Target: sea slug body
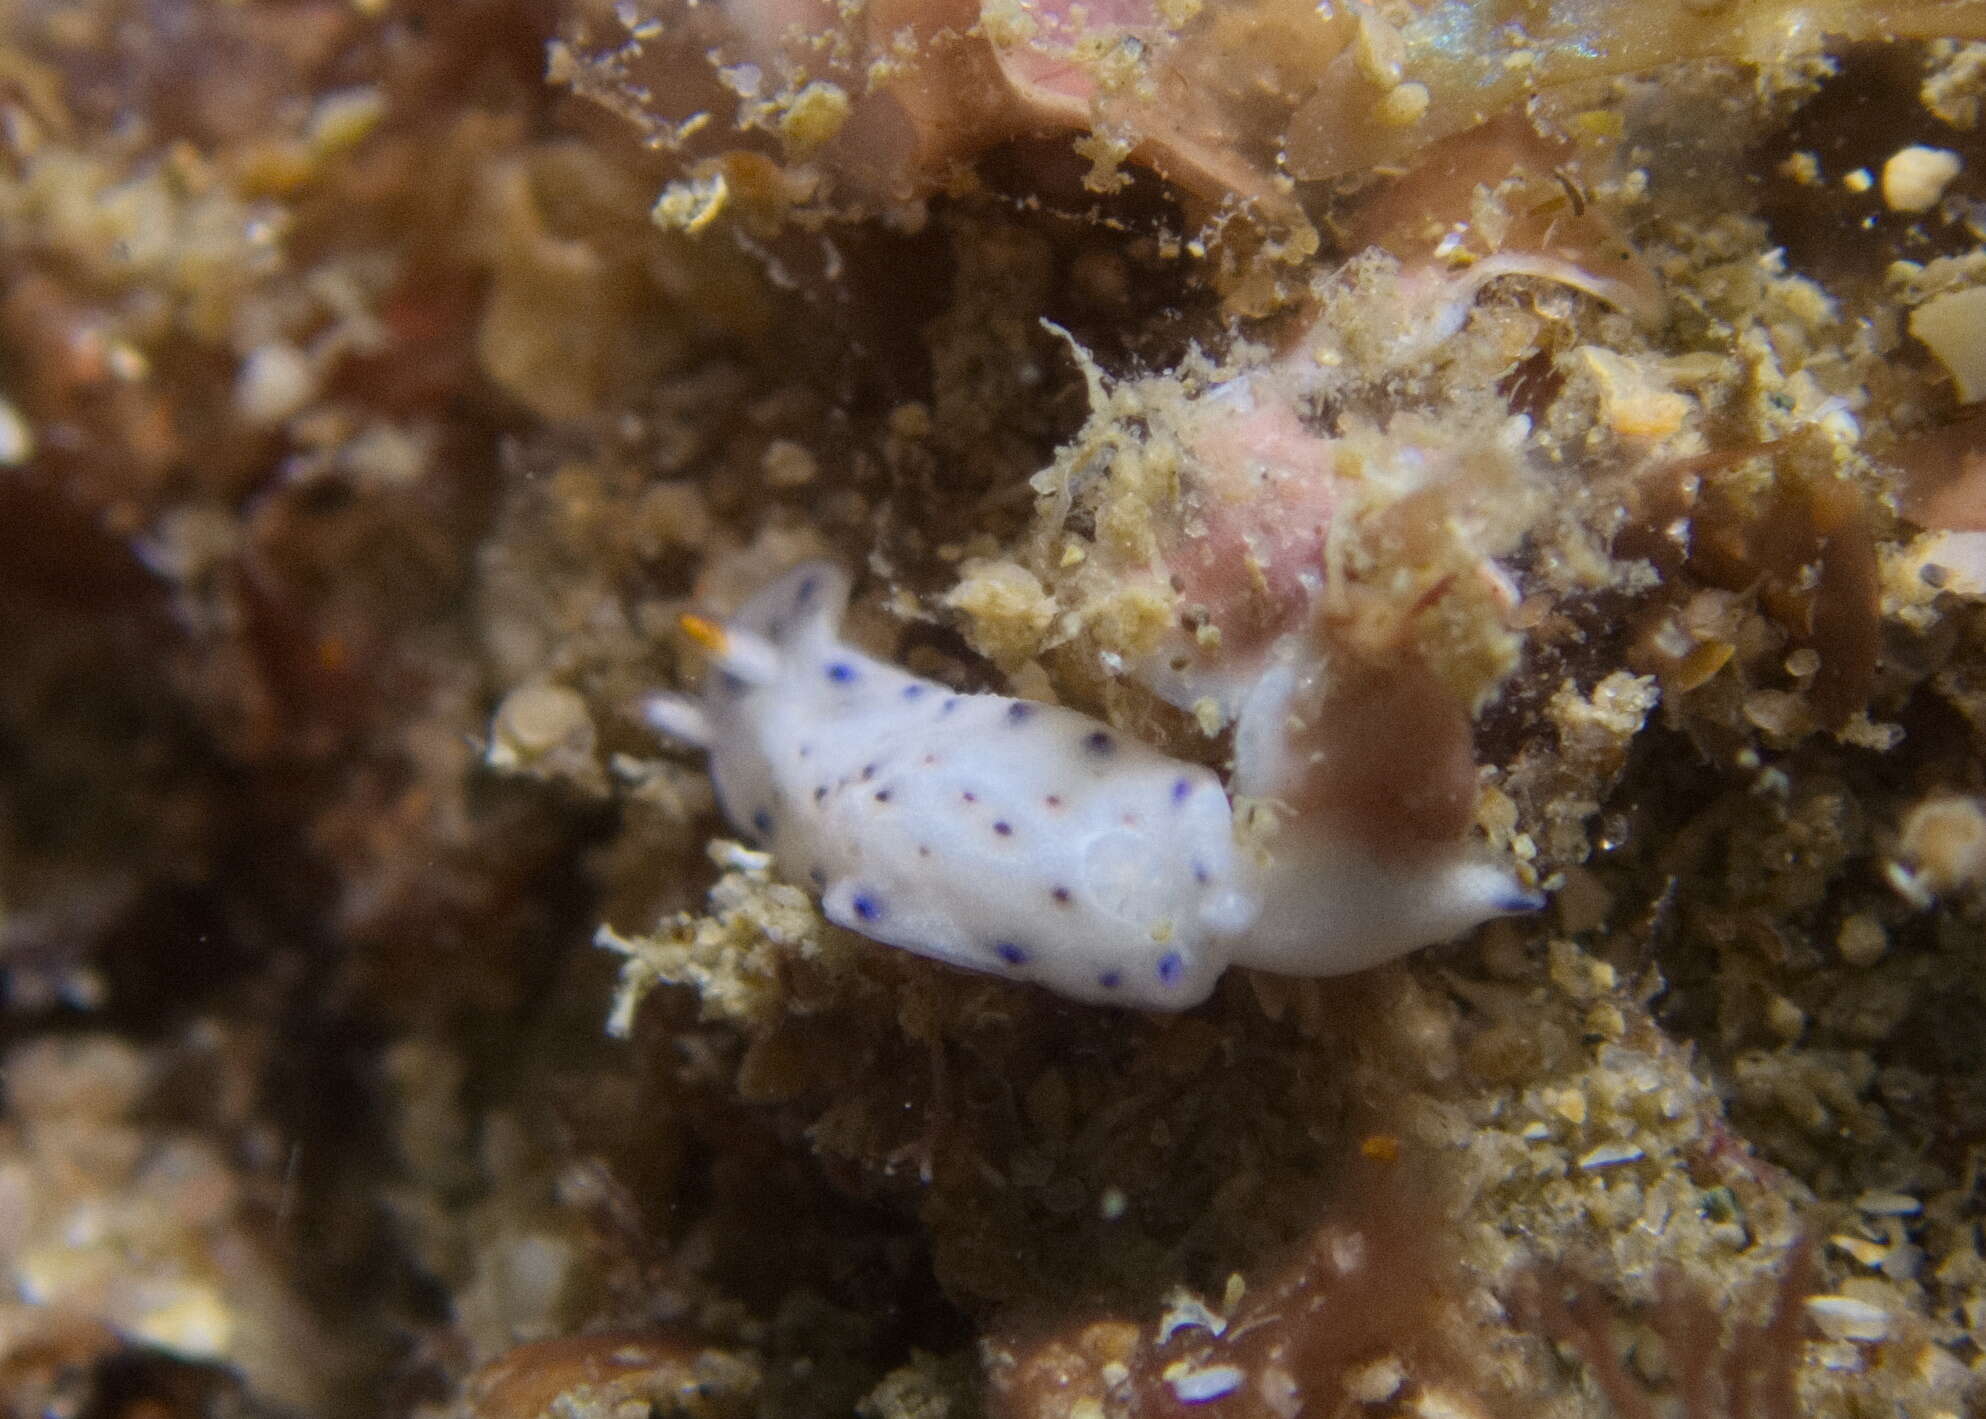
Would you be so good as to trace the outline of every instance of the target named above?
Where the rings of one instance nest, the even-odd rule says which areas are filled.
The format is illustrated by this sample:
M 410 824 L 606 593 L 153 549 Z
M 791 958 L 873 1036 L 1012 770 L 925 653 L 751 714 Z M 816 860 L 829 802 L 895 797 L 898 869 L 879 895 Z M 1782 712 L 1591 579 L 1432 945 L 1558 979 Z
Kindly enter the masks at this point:
M 1285 874 L 1264 870 L 1237 841 L 1229 796 L 1212 770 L 1167 757 L 1089 717 L 1058 707 L 991 694 L 961 694 L 851 649 L 837 638 L 850 581 L 834 564 L 805 563 L 761 591 L 722 627 L 686 618 L 715 661 L 700 703 L 661 694 L 649 699 L 646 716 L 658 731 L 705 749 L 724 816 L 771 851 L 780 875 L 818 891 L 828 919 L 864 936 L 963 967 L 1036 982 L 1074 1000 L 1173 1010 L 1200 1002 L 1232 960 L 1321 975 L 1369 964 L 1358 949 L 1338 965 L 1328 922 L 1280 927 L 1274 938 L 1315 935 L 1326 949 L 1313 960 L 1293 940 L 1256 938 L 1257 917 L 1293 918 L 1277 884 Z M 1427 893 L 1413 872 L 1396 881 L 1306 862 L 1302 876 L 1333 880 L 1353 907 L 1351 927 L 1382 941 L 1381 959 L 1536 901 L 1499 871 L 1473 863 L 1463 869 L 1466 901 L 1434 919 L 1436 935 L 1420 935 L 1420 907 L 1404 944 L 1384 920 L 1383 903 L 1398 893 Z M 1316 893 L 1304 892 L 1299 918 L 1308 916 Z

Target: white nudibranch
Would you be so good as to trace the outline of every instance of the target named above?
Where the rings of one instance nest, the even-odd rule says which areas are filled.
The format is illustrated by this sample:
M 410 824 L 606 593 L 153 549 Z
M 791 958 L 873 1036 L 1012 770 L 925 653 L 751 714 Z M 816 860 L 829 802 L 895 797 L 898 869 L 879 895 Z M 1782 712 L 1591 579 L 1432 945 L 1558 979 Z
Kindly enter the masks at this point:
M 689 616 L 684 624 L 714 660 L 700 703 L 661 694 L 648 699 L 645 715 L 657 731 L 705 750 L 724 816 L 771 851 L 779 875 L 817 891 L 828 919 L 861 935 L 955 965 L 1036 982 L 1074 1000 L 1173 1010 L 1199 1003 L 1231 962 L 1304 975 L 1341 974 L 1456 934 L 1492 916 L 1535 908 L 1542 898 L 1463 849 L 1408 866 L 1381 863 L 1352 848 L 1291 834 L 1287 847 L 1266 854 L 1237 840 L 1234 811 L 1220 780 L 1210 769 L 1170 758 L 1074 711 L 994 694 L 961 694 L 855 651 L 837 638 L 851 584 L 839 566 L 809 562 L 759 592 L 723 627 Z

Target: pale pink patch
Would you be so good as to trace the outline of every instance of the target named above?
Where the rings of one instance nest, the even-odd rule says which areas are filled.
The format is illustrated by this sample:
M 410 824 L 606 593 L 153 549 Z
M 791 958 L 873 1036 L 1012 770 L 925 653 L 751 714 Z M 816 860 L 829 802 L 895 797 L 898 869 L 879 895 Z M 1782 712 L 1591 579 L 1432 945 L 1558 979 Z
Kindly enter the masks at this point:
M 1898 505 L 1904 515 L 1921 526 L 1941 531 L 1986 532 L 1986 418 L 1975 418 L 1906 439 L 1893 450 L 1889 460 L 1898 473 Z
M 1163 550 L 1183 604 L 1200 611 L 1220 633 L 1220 656 L 1224 661 L 1246 655 L 1299 625 L 1323 580 L 1323 557 L 1335 499 L 1331 441 L 1308 430 L 1287 402 L 1273 396 L 1261 398 L 1239 381 L 1207 398 L 1191 439 L 1193 463 L 1184 492 L 1185 516 L 1173 524 Z
M 996 46 L 1001 66 L 1011 82 L 1033 92 L 1036 98 L 1055 97 L 1085 106 L 1095 97 L 1095 80 L 1089 71 L 1070 57 L 1080 40 L 1105 46 L 1117 35 L 1153 30 L 1158 18 L 1151 0 L 1096 0 L 1096 4 L 1074 0 L 1027 0 L 1019 6 L 1037 26 L 1025 42 L 1012 46 Z

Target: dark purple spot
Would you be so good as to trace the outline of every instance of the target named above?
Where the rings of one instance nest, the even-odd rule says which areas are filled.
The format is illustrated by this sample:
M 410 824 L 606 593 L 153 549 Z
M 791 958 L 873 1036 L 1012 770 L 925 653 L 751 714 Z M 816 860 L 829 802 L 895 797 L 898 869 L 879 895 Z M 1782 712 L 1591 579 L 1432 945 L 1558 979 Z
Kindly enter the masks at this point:
M 967 803 L 977 803 L 978 797 L 973 791 L 962 791 L 961 796 L 962 800 Z
M 1175 781 L 1171 791 L 1172 800 L 1175 804 L 1182 803 L 1189 797 L 1192 791 L 1192 785 L 1189 779 L 1181 778 Z
M 932 853 L 932 849 L 927 845 L 920 844 L 918 848 L 919 857 L 930 857 Z
M 891 801 L 893 795 L 892 790 L 885 788 L 876 791 L 873 796 L 874 801 L 880 803 L 887 803 Z
M 1100 974 L 1098 978 L 1099 985 L 1106 989 L 1115 990 L 1121 985 L 1122 978 L 1121 973 L 1115 970 L 1110 970 Z
M 959 697 L 954 696 L 946 699 L 941 706 L 941 715 L 947 715 L 953 712 L 960 702 Z
M 827 784 L 823 784 L 816 787 L 813 796 L 816 803 L 823 802 L 829 791 Z
M 1157 962 L 1157 976 L 1161 983 L 1168 985 L 1175 984 L 1182 977 L 1184 966 L 1183 958 L 1176 952 L 1168 952 Z
M 1063 802 L 1061 796 L 1052 794 L 1046 796 L 1044 800 L 1045 805 L 1052 809 L 1061 807 Z
M 1056 886 L 1051 891 L 1051 898 L 1057 905 L 1066 906 L 1071 903 L 1072 895 L 1069 889 L 1064 886 Z
M 995 950 L 1002 961 L 1011 966 L 1021 966 L 1029 960 L 1029 954 L 1015 942 L 1003 941 L 996 944 Z
M 1195 861 L 1192 866 L 1193 873 L 1196 884 L 1204 886 L 1210 882 L 1210 875 L 1206 867 L 1202 863 Z
M 902 691 L 902 698 L 907 701 L 914 701 L 923 697 L 927 690 L 925 684 L 913 683 L 905 686 Z
M 826 665 L 824 673 L 830 682 L 843 685 L 851 683 L 857 678 L 856 668 L 848 662 L 831 662 Z
M 817 889 L 825 887 L 826 883 L 826 876 L 823 870 L 818 865 L 809 869 L 809 879 Z
M 922 764 L 927 767 L 936 766 L 939 757 L 935 754 L 928 753 L 922 757 Z
M 1003 837 L 1011 836 L 1013 831 L 1012 826 L 1004 821 L 995 821 L 992 826 L 995 833 Z
M 774 821 L 771 813 L 768 809 L 761 808 L 754 813 L 752 823 L 755 830 L 761 837 L 771 836 Z
M 803 608 L 810 604 L 819 590 L 819 580 L 817 576 L 808 575 L 801 581 L 796 589 L 795 604 Z
M 879 919 L 883 914 L 883 905 L 877 897 L 866 893 L 858 893 L 851 898 L 851 906 L 855 915 L 864 922 L 872 922 Z
M 1112 752 L 1116 746 L 1113 737 L 1105 731 L 1094 731 L 1084 738 L 1084 747 L 1093 754 L 1106 755 Z
M 1024 702 L 1014 702 L 1007 707 L 1006 718 L 1010 724 L 1022 724 L 1035 714 L 1035 706 Z
M 871 763 L 864 766 L 860 776 L 863 782 L 872 780 L 878 769 L 879 765 L 875 763 Z

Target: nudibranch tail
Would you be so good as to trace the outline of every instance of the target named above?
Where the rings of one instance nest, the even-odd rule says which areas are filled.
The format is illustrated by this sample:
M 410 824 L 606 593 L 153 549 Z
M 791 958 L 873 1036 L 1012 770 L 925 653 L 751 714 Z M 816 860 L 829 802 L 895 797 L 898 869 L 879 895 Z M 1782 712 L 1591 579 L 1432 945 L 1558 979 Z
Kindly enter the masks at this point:
M 1349 973 L 1369 968 L 1423 946 L 1456 939 L 1490 919 L 1538 910 L 1546 897 L 1521 883 L 1513 872 L 1463 843 L 1403 859 L 1387 860 L 1340 839 L 1284 834 L 1254 882 L 1263 902 L 1260 918 L 1234 945 L 1235 962 L 1281 973 L 1316 976 Z
M 1458 936 L 1487 920 L 1500 916 L 1525 914 L 1542 909 L 1548 900 L 1542 892 L 1523 884 L 1511 870 L 1482 856 L 1464 855 L 1453 861 L 1439 874 L 1437 889 L 1424 909 L 1429 920 L 1439 925 L 1456 922 L 1440 940 Z

